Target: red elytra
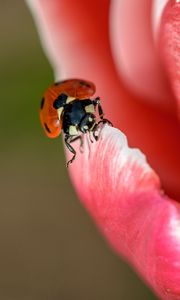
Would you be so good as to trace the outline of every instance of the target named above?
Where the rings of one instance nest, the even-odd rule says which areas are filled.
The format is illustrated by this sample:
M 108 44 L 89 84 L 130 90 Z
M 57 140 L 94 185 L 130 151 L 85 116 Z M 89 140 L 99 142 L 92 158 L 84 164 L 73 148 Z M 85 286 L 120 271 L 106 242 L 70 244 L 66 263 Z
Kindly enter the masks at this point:
M 79 79 L 68 79 L 68 80 L 57 82 L 50 86 L 45 92 L 41 102 L 40 117 L 41 124 L 47 136 L 51 138 L 55 138 L 58 137 L 61 131 L 62 127 L 62 113 L 60 119 L 58 113 L 58 112 L 53 106 L 54 101 L 55 101 L 60 94 L 63 93 L 71 97 L 77 98 L 80 100 L 82 100 L 90 97 L 94 94 L 96 90 L 95 85 L 91 82 Z

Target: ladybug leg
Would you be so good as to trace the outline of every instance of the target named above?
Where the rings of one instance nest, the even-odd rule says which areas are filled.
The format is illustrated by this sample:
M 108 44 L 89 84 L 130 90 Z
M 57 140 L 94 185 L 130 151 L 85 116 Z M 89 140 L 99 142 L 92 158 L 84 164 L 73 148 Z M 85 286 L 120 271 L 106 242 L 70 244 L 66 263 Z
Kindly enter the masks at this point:
M 95 100 L 93 100 L 94 105 L 97 106 L 98 106 L 98 113 L 101 120 L 103 120 L 103 116 L 104 116 L 103 110 L 100 102 L 100 97 L 96 97 Z
M 94 142 L 92 138 L 91 133 L 93 131 L 88 131 L 89 137 L 90 142 L 93 143 Z
M 96 141 L 98 141 L 100 133 L 99 132 L 99 125 L 98 127 L 99 123 L 98 123 L 94 126 L 93 131 L 93 136 Z
M 113 125 L 109 120 L 104 118 L 104 113 L 101 105 L 100 98 L 101 97 L 96 97 L 94 101 L 93 102 L 96 107 L 97 104 L 98 108 L 98 113 L 101 120 L 97 123 L 99 124 L 101 123 L 105 124 L 109 124 L 110 126 L 114 126 Z
M 75 150 L 70 144 L 72 140 L 72 137 L 68 135 L 65 135 L 65 136 L 64 140 L 67 147 L 70 152 L 73 153 L 73 157 L 67 162 L 66 166 L 68 167 L 70 163 L 72 163 L 74 160 L 76 156 L 76 151 Z
M 84 142 L 83 139 L 83 135 L 78 137 L 80 138 L 80 152 L 83 153 L 84 151 L 83 146 Z
M 102 120 L 101 120 L 97 123 L 96 124 L 93 129 L 93 136 L 96 141 L 98 141 L 100 135 L 101 129 L 102 131 L 102 126 L 100 126 L 101 122 L 103 124 L 107 124 L 111 126 L 113 126 L 113 124 L 108 120 L 103 118 Z
M 79 136 L 72 138 L 70 142 L 72 143 L 73 142 L 79 139 L 80 139 L 80 148 L 79 148 L 81 153 L 83 153 L 83 143 L 84 145 L 83 139 L 83 135 L 79 135 Z
M 111 123 L 108 119 L 104 119 L 104 118 L 98 122 L 98 125 L 102 123 L 105 124 L 107 124 L 113 127 L 112 121 Z

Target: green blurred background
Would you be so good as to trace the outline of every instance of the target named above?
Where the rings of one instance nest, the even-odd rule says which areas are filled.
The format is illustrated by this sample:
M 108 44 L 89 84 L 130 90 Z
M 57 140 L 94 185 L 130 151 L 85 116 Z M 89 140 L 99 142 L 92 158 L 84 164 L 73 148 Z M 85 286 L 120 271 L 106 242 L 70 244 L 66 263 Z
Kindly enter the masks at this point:
M 1 172 L 0 225 L 0 300 L 22 299 L 43 300 L 82 300 L 151 299 L 156 299 L 148 289 L 136 276 L 133 271 L 112 252 L 98 232 L 90 218 L 79 202 L 70 183 L 65 165 L 62 143 L 62 139 L 52 140 L 45 137 L 39 123 L 39 104 L 44 90 L 53 80 L 52 70 L 41 48 L 38 36 L 31 15 L 23 0 L 0 1 L 1 48 L 0 46 L 1 84 L 1 110 L 0 125 L 1 143 L 0 168 Z

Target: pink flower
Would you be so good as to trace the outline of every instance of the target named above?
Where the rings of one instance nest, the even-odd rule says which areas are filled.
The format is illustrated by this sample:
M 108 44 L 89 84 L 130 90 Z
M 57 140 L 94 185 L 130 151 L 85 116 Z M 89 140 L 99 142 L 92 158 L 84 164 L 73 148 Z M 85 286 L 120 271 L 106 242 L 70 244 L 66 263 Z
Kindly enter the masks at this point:
M 105 126 L 102 130 L 100 140 L 91 144 L 85 138 L 84 153 L 80 155 L 77 143 L 78 158 L 69 168 L 72 181 L 82 201 L 94 219 L 104 236 L 117 253 L 124 256 L 135 268 L 161 299 L 180 299 L 180 205 L 178 201 L 180 197 L 180 128 L 178 118 L 178 106 L 180 102 L 180 1 L 174 1 L 134 1 L 130 0 L 98 1 L 71 0 L 61 1 L 29 0 L 40 34 L 44 48 L 53 66 L 56 79 L 62 79 L 75 77 L 91 80 L 96 84 L 98 94 L 101 98 L 106 117 L 112 121 L 114 125 L 125 133 L 128 139 L 130 146 L 138 148 L 145 153 L 148 160 L 148 164 L 144 155 L 138 150 L 128 146 L 126 137 L 118 129 Z

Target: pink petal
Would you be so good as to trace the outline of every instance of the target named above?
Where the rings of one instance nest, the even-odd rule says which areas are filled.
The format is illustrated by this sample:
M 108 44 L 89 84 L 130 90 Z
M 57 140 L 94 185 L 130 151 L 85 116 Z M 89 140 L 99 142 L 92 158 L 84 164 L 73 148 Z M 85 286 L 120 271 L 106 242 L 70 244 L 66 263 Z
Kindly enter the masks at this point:
M 100 140 L 91 144 L 86 137 L 85 142 L 85 150 L 83 154 L 78 153 L 78 157 L 70 167 L 71 175 L 79 195 L 86 207 L 93 217 L 96 223 L 110 244 L 119 254 L 123 255 L 131 262 L 141 275 L 153 288 L 162 299 L 180 299 L 180 204 L 166 197 L 160 187 L 159 179 L 153 170 L 149 167 L 143 154 L 138 149 L 129 149 L 126 138 L 119 130 L 107 126 L 101 131 Z M 77 142 L 76 149 L 79 146 Z
M 162 54 L 163 59 L 168 72 L 169 78 L 176 97 L 179 108 L 179 115 L 180 113 L 180 1 L 171 0 L 166 7 L 163 14 L 160 31 L 160 50 Z
M 124 1 L 114 0 L 111 5 L 111 12 L 110 16 L 112 48 L 119 72 L 128 87 L 129 87 L 139 95 L 143 96 L 143 101 L 147 101 L 151 103 L 168 109 L 169 111 L 173 109 L 174 105 L 173 101 L 174 99 L 168 83 L 167 77 L 164 71 L 153 37 L 152 14 L 152 0 L 145 1 L 143 0 L 136 1 L 128 0 Z
M 152 24 L 153 34 L 154 40 L 158 39 L 159 29 L 160 24 L 161 22 L 162 15 L 165 7 L 168 2 L 168 0 L 152 0 Z
M 100 140 L 88 146 L 88 140 L 85 141 L 85 150 L 83 154 L 78 153 L 77 159 L 70 167 L 72 179 L 84 204 L 90 212 L 109 243 L 119 254 L 123 254 L 134 266 L 142 276 L 155 290 L 162 299 L 180 299 L 180 290 L 179 286 L 180 278 L 180 245 L 179 204 L 167 198 L 160 189 L 159 179 L 152 169 L 148 166 L 143 155 L 137 150 L 128 149 L 125 137 L 117 129 L 106 127 L 102 131 Z M 140 145 L 144 149 L 164 180 L 166 187 L 177 195 L 179 191 L 179 145 L 177 120 L 174 119 L 174 115 L 168 115 L 152 109 L 141 104 L 124 89 L 121 81 L 118 76 L 112 59 L 108 37 L 108 25 L 107 21 L 109 2 L 104 0 L 104 10 L 101 1 L 76 1 L 75 7 L 71 1 L 49 1 L 43 6 L 45 2 L 36 0 L 36 13 L 40 30 L 44 37 L 43 42 L 48 48 L 48 53 L 55 68 L 56 76 L 79 77 L 90 79 L 96 83 L 99 93 L 103 99 L 103 106 L 115 125 L 125 129 L 132 144 Z

